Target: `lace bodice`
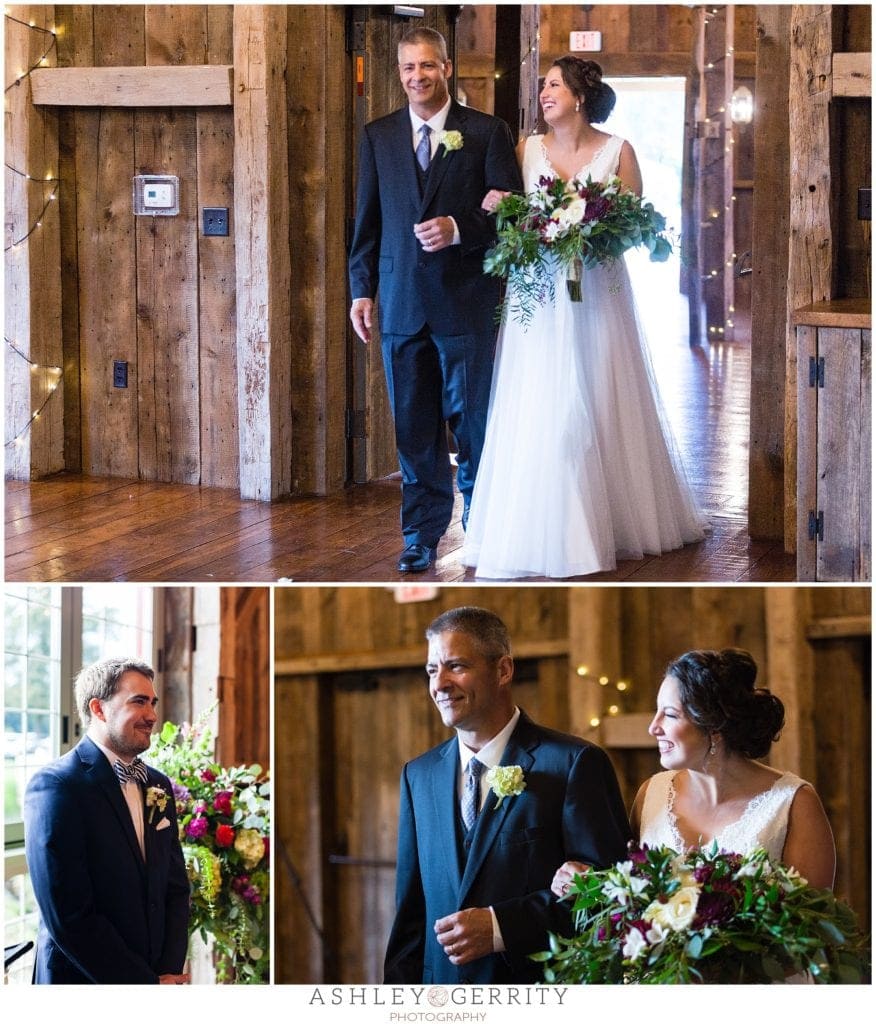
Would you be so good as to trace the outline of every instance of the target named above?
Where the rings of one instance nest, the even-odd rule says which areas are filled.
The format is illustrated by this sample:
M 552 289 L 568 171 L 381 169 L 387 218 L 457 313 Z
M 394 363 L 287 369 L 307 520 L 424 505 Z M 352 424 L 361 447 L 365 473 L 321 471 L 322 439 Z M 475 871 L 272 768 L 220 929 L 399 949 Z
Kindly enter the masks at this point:
M 621 148 L 624 142 L 622 138 L 612 135 L 607 138 L 588 163 L 577 172 L 575 176 L 584 181 L 589 175 L 595 181 L 606 181 L 617 173 Z M 523 169 L 524 184 L 527 191 L 532 191 L 538 187 L 539 178 L 543 176 L 551 177 L 559 175 L 557 171 L 551 164 L 544 146 L 544 135 L 534 135 L 527 138 L 524 152 Z
M 763 847 L 772 860 L 781 860 L 786 838 L 790 808 L 795 794 L 804 781 L 791 773 L 786 772 L 777 778 L 772 787 L 752 799 L 739 819 L 724 828 L 714 837 L 721 849 L 744 854 Z M 649 782 L 643 805 L 639 841 L 650 846 L 667 846 L 680 852 L 685 845 L 678 828 L 674 811 L 675 789 L 674 785 L 675 771 L 664 771 L 653 776 Z

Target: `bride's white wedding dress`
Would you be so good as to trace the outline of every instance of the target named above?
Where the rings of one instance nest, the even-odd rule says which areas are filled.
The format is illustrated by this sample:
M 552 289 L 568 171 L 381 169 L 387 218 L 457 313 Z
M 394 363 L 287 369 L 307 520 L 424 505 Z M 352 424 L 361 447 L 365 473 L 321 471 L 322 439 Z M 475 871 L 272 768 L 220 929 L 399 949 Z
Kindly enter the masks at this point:
M 477 577 L 507 579 L 534 576 L 564 578 L 615 569 L 617 556 L 636 559 L 674 549 L 703 537 L 703 525 L 662 415 L 625 263 L 621 260 L 583 273 L 581 302 L 569 299 L 563 270 L 557 272 L 554 302 L 538 307 L 527 329 L 509 317 L 499 333 L 486 438 L 473 494 L 462 557 L 464 564 L 477 567 Z M 576 177 L 605 181 L 616 174 L 623 140 L 612 135 Z M 522 174 L 527 191 L 535 189 L 541 176 L 555 176 L 540 135 L 526 142 Z
M 786 838 L 791 805 L 797 790 L 806 782 L 792 773 L 785 772 L 775 780 L 770 789 L 753 798 L 748 804 L 740 818 L 728 825 L 713 837 L 719 848 L 731 852 L 746 854 L 760 848 L 765 849 L 770 859 L 777 862 L 781 860 Z M 674 810 L 675 793 L 674 782 L 676 771 L 664 771 L 653 776 L 649 781 L 642 807 L 639 842 L 650 847 L 663 846 L 682 852 L 686 845 L 679 831 Z M 711 846 L 711 839 L 703 845 Z

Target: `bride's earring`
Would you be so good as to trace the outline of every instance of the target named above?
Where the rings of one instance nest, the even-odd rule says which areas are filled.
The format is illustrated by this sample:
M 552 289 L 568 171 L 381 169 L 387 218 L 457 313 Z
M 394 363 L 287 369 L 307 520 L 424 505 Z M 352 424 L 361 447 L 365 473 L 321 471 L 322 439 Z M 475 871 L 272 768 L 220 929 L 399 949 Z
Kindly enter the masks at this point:
M 576 101 L 576 105 L 575 109 L 577 113 L 578 112 L 580 111 L 580 100 Z

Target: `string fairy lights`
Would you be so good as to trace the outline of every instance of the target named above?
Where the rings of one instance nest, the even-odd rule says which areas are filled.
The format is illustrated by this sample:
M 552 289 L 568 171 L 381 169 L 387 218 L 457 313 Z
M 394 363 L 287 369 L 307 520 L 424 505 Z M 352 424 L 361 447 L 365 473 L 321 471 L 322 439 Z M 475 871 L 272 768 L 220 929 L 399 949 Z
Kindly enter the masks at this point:
M 22 447 L 27 432 L 44 410 L 58 388 L 63 370 L 61 366 L 39 364 L 31 359 L 9 338 L 5 337 L 6 345 L 30 366 L 31 373 L 35 375 L 40 369 L 55 376 L 47 381 L 47 392 L 40 406 L 35 410 L 22 428 L 9 440 L 4 443 L 6 448 Z
M 606 675 L 592 675 L 587 665 L 579 664 L 574 671 L 578 678 L 595 685 L 599 688 L 599 701 L 603 709 L 601 713 L 594 713 L 589 720 L 589 726 L 594 729 L 598 728 L 603 718 L 617 716 L 623 712 L 622 695 L 631 690 L 631 683 L 624 679 L 612 680 Z
M 22 344 L 17 344 L 4 334 L 7 348 L 29 365 L 32 377 L 42 371 L 45 377 L 46 392 L 40 404 L 30 415 L 27 421 L 5 444 L 5 449 L 20 448 L 24 444 L 26 434 L 43 412 L 58 388 L 63 374 L 63 367 L 54 365 L 37 363 L 27 355 Z M 42 177 L 31 174 L 5 161 L 6 171 L 22 179 L 27 183 L 50 188 L 50 192 L 33 224 L 25 234 L 4 246 L 4 253 L 16 254 L 23 250 L 23 245 L 43 224 L 43 218 L 57 197 L 61 180 L 50 170 Z M 8 23 L 22 26 L 28 30 L 51 37 L 48 45 L 34 63 L 19 71 L 11 83 L 5 86 L 5 94 L 9 94 L 12 89 L 18 86 L 36 70 L 47 65 L 52 51 L 56 49 L 58 32 L 53 28 L 44 28 L 33 21 L 27 22 L 13 16 L 6 7 L 3 14 Z
M 21 70 L 11 83 L 5 87 L 6 94 L 13 88 L 17 86 L 35 70 L 40 67 L 45 66 L 52 51 L 57 45 L 57 32 L 55 28 L 48 29 L 38 25 L 33 21 L 26 22 L 11 15 L 7 7 L 4 11 L 4 16 L 7 21 L 17 24 L 39 33 L 48 35 L 52 38 L 47 48 L 34 64 L 24 70 Z

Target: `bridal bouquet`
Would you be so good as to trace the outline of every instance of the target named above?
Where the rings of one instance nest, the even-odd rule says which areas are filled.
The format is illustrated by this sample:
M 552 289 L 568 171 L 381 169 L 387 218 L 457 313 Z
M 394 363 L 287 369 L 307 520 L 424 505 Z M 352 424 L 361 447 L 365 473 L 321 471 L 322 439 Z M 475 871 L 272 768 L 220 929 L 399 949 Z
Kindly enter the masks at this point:
M 564 984 L 609 983 L 780 983 L 793 973 L 807 972 L 816 983 L 868 983 L 870 966 L 869 949 L 857 926 L 854 913 L 828 890 L 815 890 L 794 870 L 770 861 L 763 849 L 744 855 L 719 851 L 714 843 L 710 848 L 681 855 L 668 848 L 631 848 L 629 859 L 604 870 L 594 870 L 577 877 L 566 898 L 573 899 L 577 934 L 572 939 L 551 935 L 551 949 L 532 958 L 545 964 L 545 980 Z
M 213 737 L 203 723 L 210 709 L 194 725 L 166 723 L 152 741 L 147 760 L 171 779 L 178 818 L 183 853 L 192 889 L 190 933 L 200 932 L 205 942 L 210 935 L 214 941 L 217 981 L 259 985 L 269 981 L 269 879 L 270 787 L 259 766 L 222 767 L 213 760 Z
M 537 190 L 525 195 L 509 194 L 496 205 L 497 243 L 485 254 L 484 269 L 489 275 L 508 277 L 510 312 L 525 326 L 532 320 L 533 306 L 554 300 L 554 276 L 558 266 L 566 271 L 568 292 L 572 301 L 581 301 L 581 271 L 618 260 L 631 247 L 646 246 L 652 261 L 664 262 L 672 252 L 672 245 L 666 233 L 665 218 L 649 203 L 623 188 L 619 179 L 614 178 L 604 184 L 588 178 L 584 184 L 577 178 L 567 182 L 560 178 L 541 176 Z

